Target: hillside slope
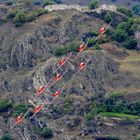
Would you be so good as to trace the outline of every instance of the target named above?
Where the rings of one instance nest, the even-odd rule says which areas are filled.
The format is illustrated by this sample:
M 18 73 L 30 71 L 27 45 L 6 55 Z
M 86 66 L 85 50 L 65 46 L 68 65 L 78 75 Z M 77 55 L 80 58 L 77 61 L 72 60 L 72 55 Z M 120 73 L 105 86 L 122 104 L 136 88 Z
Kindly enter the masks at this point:
M 32 105 L 27 101 L 30 99 L 37 104 L 45 99 L 53 100 L 52 99 L 51 93 L 55 92 L 56 89 L 60 89 L 66 82 L 66 87 L 61 96 L 55 100 L 54 105 L 48 105 L 38 114 L 31 120 L 25 120 L 22 124 L 10 129 L 14 122 L 16 111 L 14 107 L 0 113 L 0 136 L 2 136 L 9 131 L 15 140 L 45 140 L 42 135 L 43 128 L 47 126 L 52 128 L 54 135 L 52 139 L 57 140 L 67 139 L 68 136 L 71 139 L 89 140 L 99 136 L 102 137 L 113 134 L 117 136 L 122 140 L 133 140 L 140 132 L 139 128 L 139 123 L 121 124 L 122 123 L 112 122 L 114 126 L 105 125 L 103 119 L 97 116 L 92 121 L 92 126 L 87 126 L 85 117 L 87 113 L 89 113 L 91 107 L 94 101 L 101 104 L 104 100 L 107 93 L 115 91 L 124 91 L 124 89 L 131 89 L 129 90 L 125 90 L 125 93 L 135 88 L 134 95 L 140 91 L 140 77 L 134 75 L 132 71 L 128 72 L 127 69 L 123 69 L 119 58 L 111 54 L 106 50 L 87 50 L 82 53 L 78 59 L 71 58 L 69 62 L 65 64 L 63 68 L 58 72 L 60 73 L 68 69 L 66 73 L 60 81 L 50 88 L 46 90 L 44 95 L 40 98 L 36 100 L 34 98 L 35 89 L 40 85 L 46 85 L 52 76 L 53 74 L 53 69 L 58 66 L 57 62 L 61 59 L 55 56 L 55 52 L 56 48 L 62 46 L 67 48 L 67 44 L 75 40 L 81 42 L 82 33 L 87 33 L 91 31 L 98 31 L 100 27 L 99 23 L 104 24 L 103 21 L 91 15 L 84 14 L 74 10 L 69 10 L 67 11 L 61 11 L 53 12 L 43 16 L 39 17 L 36 21 L 25 24 L 19 28 L 13 27 L 10 21 L 4 24 L 0 28 L 0 36 L 1 40 L 0 45 L 0 97 L 10 99 L 14 106 L 21 104 L 27 105 L 32 111 Z M 75 75 L 78 69 L 78 64 L 83 61 L 85 61 L 90 57 L 92 57 L 91 61 L 83 71 Z M 116 45 L 116 43 L 112 41 L 111 47 Z M 72 55 L 76 56 L 76 52 Z M 124 59 L 125 55 L 124 56 L 120 59 Z M 68 53 L 63 56 L 69 55 Z

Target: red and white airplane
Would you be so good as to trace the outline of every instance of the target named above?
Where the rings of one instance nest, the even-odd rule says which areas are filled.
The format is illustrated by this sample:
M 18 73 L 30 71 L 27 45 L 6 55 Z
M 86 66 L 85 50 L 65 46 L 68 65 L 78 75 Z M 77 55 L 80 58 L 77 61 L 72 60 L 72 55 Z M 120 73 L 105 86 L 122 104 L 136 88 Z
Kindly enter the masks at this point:
M 40 104 L 37 106 L 36 107 L 33 111 L 35 113 L 28 119 L 31 119 L 42 109 L 45 104 L 48 104 L 46 101 L 45 102 Z
M 55 70 L 53 71 L 56 72 L 69 60 L 73 53 L 74 52 L 71 52 L 68 57 L 66 57 L 59 60 L 61 61 L 58 61 L 59 67 Z
M 76 74 L 80 72 L 80 71 L 86 67 L 90 60 L 91 60 L 92 56 L 85 62 L 81 62 L 79 65 L 79 69 Z
M 15 124 L 9 129 L 11 129 L 22 122 L 26 116 L 29 112 L 28 110 L 24 115 L 18 115 L 16 119 L 15 120 Z
M 41 86 L 37 89 L 35 90 L 37 90 L 36 97 L 36 98 L 40 96 L 45 90 L 45 86 Z
M 18 124 L 22 121 L 22 119 L 25 117 L 23 115 L 19 115 L 16 119 L 15 121 L 17 125 Z
M 103 25 L 103 27 L 101 27 L 99 31 L 100 33 L 100 35 L 96 37 L 95 41 L 97 41 L 107 30 L 111 24 L 112 23 L 112 19 L 108 25 Z
M 100 28 L 99 32 L 102 34 L 106 31 L 106 26 L 102 26 L 104 27 Z
M 55 84 L 55 83 L 61 79 L 68 70 L 68 69 L 64 71 L 64 72 L 60 74 L 56 73 L 58 74 L 54 77 L 56 78 L 51 79 L 55 81 L 49 85 L 48 86 L 49 88 Z
M 57 97 L 61 94 L 64 89 L 66 85 L 66 83 L 62 88 L 61 90 L 57 90 L 56 92 L 52 94 L 53 97 Z
M 81 44 L 79 48 L 77 50 L 80 52 L 82 52 L 84 49 L 85 51 L 86 45 L 84 42 L 83 44 Z

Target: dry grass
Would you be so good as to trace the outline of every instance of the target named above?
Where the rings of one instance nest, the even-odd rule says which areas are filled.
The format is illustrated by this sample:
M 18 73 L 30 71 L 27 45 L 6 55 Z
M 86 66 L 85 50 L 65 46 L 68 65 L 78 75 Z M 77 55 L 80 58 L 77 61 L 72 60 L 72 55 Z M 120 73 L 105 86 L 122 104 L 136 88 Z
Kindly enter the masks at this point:
M 136 76 L 140 76 L 140 53 L 136 51 L 128 51 L 129 55 L 123 60 L 118 61 L 120 62 L 120 70 L 131 72 L 132 74 Z

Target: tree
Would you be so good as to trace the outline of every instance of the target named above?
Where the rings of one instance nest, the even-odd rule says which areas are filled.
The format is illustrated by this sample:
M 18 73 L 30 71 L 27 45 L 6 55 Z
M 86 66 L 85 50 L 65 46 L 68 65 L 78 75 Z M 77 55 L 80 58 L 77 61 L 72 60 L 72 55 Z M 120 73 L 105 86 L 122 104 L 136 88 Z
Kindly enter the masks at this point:
M 102 49 L 100 45 L 98 44 L 97 44 L 94 46 L 94 50 L 101 50 Z
M 55 53 L 56 56 L 59 56 L 64 55 L 65 51 L 66 50 L 62 47 L 58 47 L 60 48 L 56 48 Z
M 15 104 L 13 111 L 13 115 L 16 116 L 17 116 L 22 113 L 27 111 L 28 107 L 28 105 L 21 103 L 16 105 Z
M 46 128 L 43 129 L 42 136 L 45 138 L 52 138 L 53 137 L 53 133 L 51 128 L 46 127 Z
M 123 7 L 119 7 L 118 9 L 117 7 L 117 11 L 124 14 L 129 17 L 132 17 L 133 15 L 133 11 L 130 9 Z
M 0 139 L 1 140 L 14 140 L 11 135 L 7 133 L 8 134 L 6 134 L 1 138 Z
M 13 5 L 13 1 L 9 1 L 5 3 L 8 5 L 9 6 Z
M 48 0 L 47 0 L 43 2 L 43 6 L 45 7 L 45 6 L 53 4 Z
M 95 39 L 94 38 L 90 38 L 87 45 L 88 47 L 92 47 L 95 43 Z
M 133 6 L 132 9 L 135 14 L 140 15 L 140 5 L 137 4 Z
M 17 27 L 22 25 L 25 21 L 25 15 L 24 11 L 20 10 L 21 11 L 18 11 L 13 20 L 13 21 L 15 25 L 16 27 L 17 25 Z
M 137 41 L 133 38 L 132 38 L 128 40 L 127 40 L 124 45 L 125 48 L 130 49 L 135 49 L 137 45 Z
M 140 140 L 140 136 L 138 136 L 134 139 L 136 140 Z
M 10 100 L 4 99 L 0 99 L 0 112 L 5 111 L 10 107 L 12 106 L 10 102 L 8 101 Z
M 90 9 L 94 9 L 98 7 L 99 3 L 99 1 L 97 0 L 92 0 L 89 6 Z
M 121 29 L 117 29 L 115 33 L 115 40 L 121 42 L 125 41 L 128 37 L 127 31 L 126 33 L 125 31 Z
M 110 13 L 106 13 L 104 17 L 104 19 L 108 24 L 112 19 L 112 17 Z

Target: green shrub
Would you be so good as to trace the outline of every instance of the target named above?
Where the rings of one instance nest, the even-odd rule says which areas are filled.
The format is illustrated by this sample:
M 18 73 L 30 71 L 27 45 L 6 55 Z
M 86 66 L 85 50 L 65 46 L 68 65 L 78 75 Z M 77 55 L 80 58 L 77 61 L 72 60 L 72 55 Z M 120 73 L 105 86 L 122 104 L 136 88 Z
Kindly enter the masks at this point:
M 130 19 L 126 22 L 122 22 L 117 26 L 117 30 L 118 29 L 125 31 L 128 35 L 134 35 L 134 34 L 136 30 L 136 24 L 134 24 L 134 21 Z
M 126 31 L 125 33 L 125 31 L 121 29 L 117 29 L 115 33 L 115 40 L 121 42 L 126 41 L 124 40 L 128 39 L 128 35 Z
M 48 10 L 42 9 L 37 9 L 39 10 L 35 10 L 28 13 L 25 18 L 26 22 L 30 22 L 34 20 L 38 17 L 47 13 L 48 13 Z
M 37 11 L 31 11 L 31 12 L 27 14 L 25 18 L 26 22 L 30 22 L 36 19 L 38 15 Z
M 39 9 L 37 10 L 36 11 L 38 16 L 40 16 L 48 13 L 48 10 L 44 9 Z
M 13 20 L 13 21 L 15 25 L 16 26 L 18 26 L 16 27 L 23 25 L 21 24 L 25 23 L 25 19 L 26 15 L 25 17 L 25 12 L 21 10 L 17 12 Z
M 17 12 L 16 10 L 12 10 L 8 13 L 7 18 L 14 18 L 16 16 Z
M 125 95 L 123 93 L 119 92 L 110 92 L 112 93 L 107 93 L 109 94 L 105 97 L 109 98 L 112 97 L 116 98 L 119 97 L 123 97 Z
M 43 129 L 42 136 L 45 138 L 52 138 L 53 137 L 53 133 L 51 128 L 46 127 L 46 128 Z
M 89 112 L 85 117 L 87 122 L 94 119 L 94 116 L 97 114 L 93 111 Z
M 10 101 L 6 99 L 0 99 L 0 112 L 7 111 L 8 108 L 11 107 L 12 107 L 12 105 Z
M 134 139 L 136 140 L 140 140 L 140 136 L 138 136 Z
M 127 22 L 121 22 L 117 27 L 117 29 L 119 29 L 123 30 L 127 32 L 130 27 Z
M 101 50 L 102 49 L 100 45 L 98 44 L 97 44 L 94 46 L 94 50 Z
M 99 32 L 95 31 L 90 32 L 95 36 L 98 36 L 99 34 Z
M 66 51 L 63 47 L 58 47 L 60 48 L 56 48 L 55 51 L 55 55 L 58 56 L 64 55 Z
M 139 111 L 140 105 L 140 101 L 136 101 L 136 102 L 131 103 L 128 105 L 129 111 L 128 112 L 129 114 L 140 115 L 140 109 Z
M 27 111 L 28 107 L 29 106 L 22 103 L 20 104 L 18 104 L 14 106 L 13 112 L 13 116 L 17 116 L 22 113 L 25 113 Z
M 124 7 L 120 7 L 116 9 L 118 10 L 117 11 L 124 14 L 129 17 L 132 17 L 133 15 L 132 9 L 131 11 L 130 9 Z
M 124 45 L 125 48 L 130 49 L 135 49 L 137 45 L 137 41 L 133 38 L 132 38 L 128 40 L 127 40 Z
M 105 33 L 103 37 L 102 38 L 102 40 L 101 38 L 98 42 L 99 44 L 103 44 L 109 42 L 109 38 Z
M 128 113 L 128 109 L 126 104 L 124 102 L 118 101 L 119 97 L 124 97 L 119 93 L 115 93 L 111 95 L 110 95 L 107 97 L 106 97 L 104 105 L 105 106 L 107 111 L 110 112 L 115 112 L 124 113 Z
M 14 140 L 11 135 L 7 133 L 6 135 L 5 133 L 4 137 L 3 135 L 1 139 L 0 137 L 0 140 Z
M 89 47 L 93 47 L 91 46 L 95 45 L 95 39 L 94 38 L 90 38 L 87 46 Z
M 98 7 L 99 3 L 99 1 L 97 0 L 92 0 L 89 6 L 90 9 L 94 9 Z
M 67 51 L 69 52 L 74 51 L 78 51 L 76 50 L 80 47 L 81 43 L 77 41 L 74 41 L 67 44 Z
M 140 5 L 137 4 L 133 6 L 132 9 L 135 14 L 140 15 Z
M 13 5 L 13 2 L 12 1 L 8 1 L 7 3 L 6 1 L 6 5 L 10 5 L 9 6 Z
M 46 5 L 51 5 L 52 4 L 49 0 L 45 0 L 43 3 L 43 7 L 48 6 Z
M 112 17 L 110 13 L 106 13 L 104 17 L 105 22 L 109 23 L 112 19 Z

